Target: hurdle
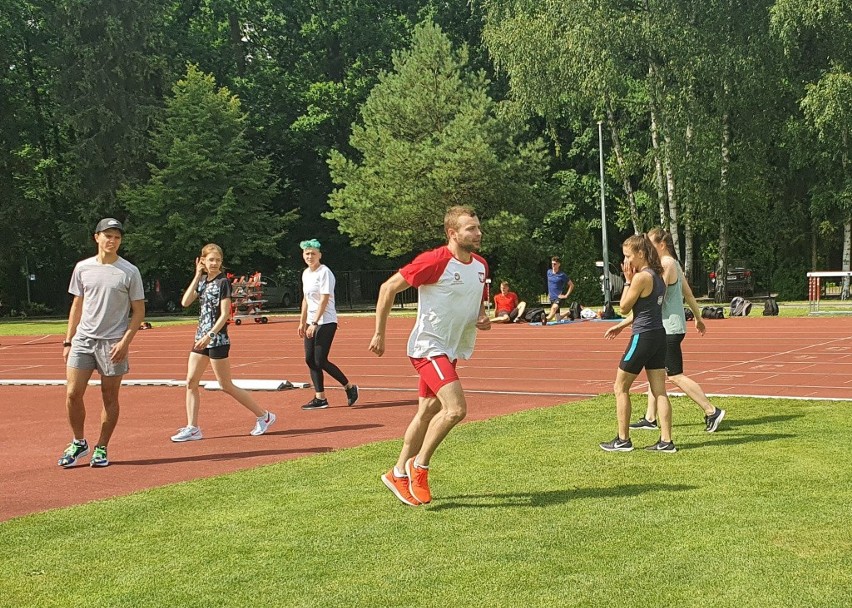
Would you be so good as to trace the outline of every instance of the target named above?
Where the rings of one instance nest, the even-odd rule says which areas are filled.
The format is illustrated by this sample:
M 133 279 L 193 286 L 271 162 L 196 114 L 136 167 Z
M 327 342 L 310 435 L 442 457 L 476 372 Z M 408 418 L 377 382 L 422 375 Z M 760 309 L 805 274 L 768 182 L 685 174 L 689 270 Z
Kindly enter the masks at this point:
M 852 279 L 852 271 L 815 271 L 807 273 L 808 283 L 808 315 L 831 314 L 852 314 L 852 301 L 850 301 L 850 279 Z M 850 306 L 836 305 L 822 306 L 827 298 L 835 301 L 850 302 Z

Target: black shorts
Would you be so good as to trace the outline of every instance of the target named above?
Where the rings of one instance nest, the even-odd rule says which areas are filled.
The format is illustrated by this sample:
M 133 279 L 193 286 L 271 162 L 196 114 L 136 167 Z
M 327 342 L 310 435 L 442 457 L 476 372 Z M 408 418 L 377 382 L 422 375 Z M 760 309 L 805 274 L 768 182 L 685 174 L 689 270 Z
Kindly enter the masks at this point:
M 509 321 L 513 322 L 518 317 L 520 309 L 519 307 L 515 307 L 513 310 L 509 311 L 503 310 L 499 311 L 495 314 L 495 318 L 500 318 L 498 317 L 504 316 L 508 317 Z
M 191 352 L 214 359 L 225 359 L 229 357 L 230 344 L 226 344 L 220 346 L 198 350 L 193 349 Z
M 620 363 L 619 368 L 629 373 L 638 375 L 643 370 L 665 369 L 667 350 L 666 334 L 664 329 L 659 329 L 632 335 L 625 352 Z
M 550 301 L 550 305 L 552 308 L 555 304 L 557 312 L 560 310 L 560 304 L 561 300 L 559 299 L 551 299 Z
M 666 371 L 668 376 L 674 376 L 683 374 L 683 358 L 681 344 L 685 337 L 685 334 L 667 334 L 666 338 L 667 346 L 665 362 Z

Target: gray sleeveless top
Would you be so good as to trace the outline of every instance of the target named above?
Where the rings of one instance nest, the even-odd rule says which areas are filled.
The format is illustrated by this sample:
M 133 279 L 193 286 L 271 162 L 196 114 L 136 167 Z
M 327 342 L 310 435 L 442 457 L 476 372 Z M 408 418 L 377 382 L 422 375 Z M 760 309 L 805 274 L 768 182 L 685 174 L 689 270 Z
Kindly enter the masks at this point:
M 674 284 L 668 285 L 662 307 L 663 325 L 668 335 L 678 335 L 686 333 L 686 319 L 685 317 L 682 284 L 684 277 L 679 263 L 675 259 L 675 265 L 677 273 L 677 280 Z
M 662 320 L 662 305 L 666 291 L 666 286 L 662 278 L 652 268 L 647 268 L 642 271 L 652 274 L 654 288 L 648 296 L 639 298 L 632 309 L 634 320 L 632 326 L 632 334 L 634 335 L 664 328 Z

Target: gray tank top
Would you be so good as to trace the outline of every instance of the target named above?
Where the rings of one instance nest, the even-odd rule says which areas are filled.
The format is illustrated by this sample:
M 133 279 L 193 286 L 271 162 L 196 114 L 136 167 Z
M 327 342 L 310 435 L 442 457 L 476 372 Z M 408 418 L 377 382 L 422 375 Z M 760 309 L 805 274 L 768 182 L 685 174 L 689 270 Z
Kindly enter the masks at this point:
M 632 309 L 634 320 L 632 326 L 632 334 L 634 335 L 660 329 L 663 329 L 662 314 L 662 305 L 666 291 L 666 287 L 662 278 L 652 268 L 647 268 L 642 271 L 652 274 L 654 288 L 648 296 L 639 298 Z
M 663 325 L 668 335 L 678 335 L 686 333 L 686 322 L 682 287 L 682 283 L 684 279 L 680 265 L 675 259 L 675 265 L 677 273 L 677 280 L 674 284 L 668 285 L 662 307 Z

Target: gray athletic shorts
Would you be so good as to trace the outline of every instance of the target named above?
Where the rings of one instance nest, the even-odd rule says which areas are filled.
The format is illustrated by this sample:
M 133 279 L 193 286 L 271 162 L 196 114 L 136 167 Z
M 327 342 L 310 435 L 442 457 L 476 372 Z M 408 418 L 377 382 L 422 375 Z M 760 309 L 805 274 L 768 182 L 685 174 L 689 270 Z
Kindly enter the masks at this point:
M 72 341 L 67 361 L 67 366 L 78 369 L 89 370 L 97 370 L 101 376 L 122 376 L 129 371 L 129 359 L 118 362 L 111 361 L 110 352 L 112 346 L 120 341 L 120 339 L 109 340 L 75 336 Z

